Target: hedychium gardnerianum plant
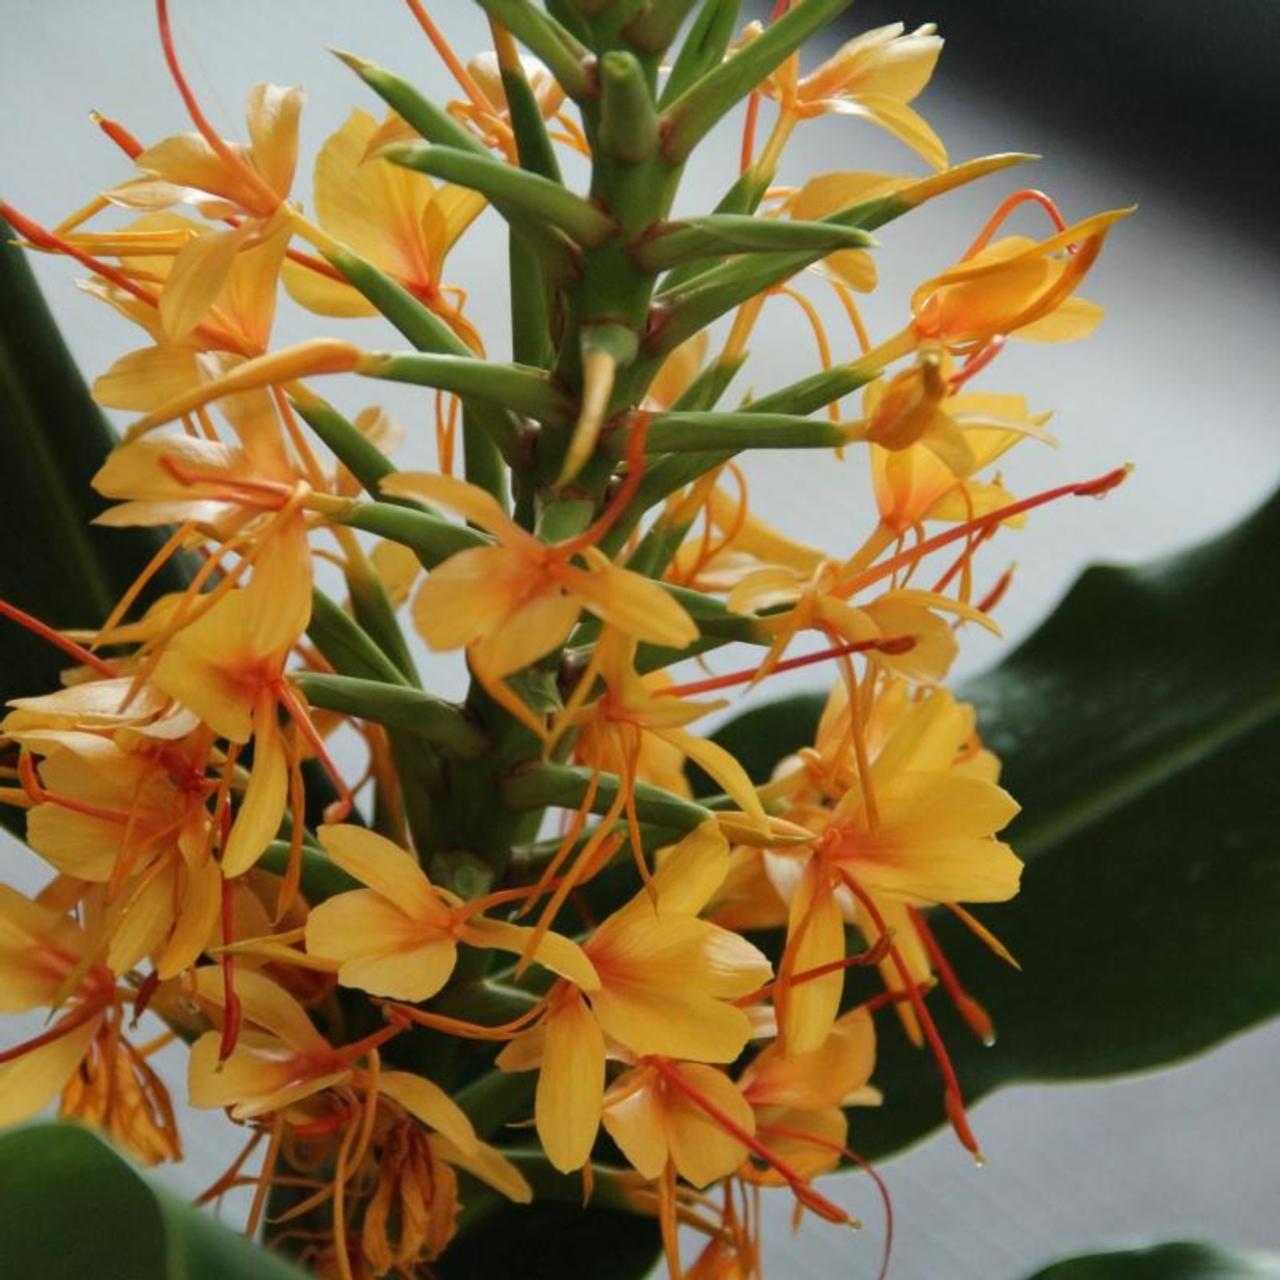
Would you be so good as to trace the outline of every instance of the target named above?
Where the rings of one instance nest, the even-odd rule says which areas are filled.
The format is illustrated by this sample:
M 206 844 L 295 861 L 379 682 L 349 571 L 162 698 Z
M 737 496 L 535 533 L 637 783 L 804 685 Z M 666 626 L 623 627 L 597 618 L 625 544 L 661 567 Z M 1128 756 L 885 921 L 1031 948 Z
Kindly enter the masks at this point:
M 1005 959 L 1012 958 L 966 907 L 1015 895 L 1021 863 L 997 835 L 1016 811 L 967 708 L 942 687 L 963 625 L 987 626 L 1009 576 L 979 584 L 976 550 L 1042 503 L 1109 491 L 1126 469 L 1019 500 L 989 470 L 1014 443 L 1048 434 L 1022 397 L 970 388 L 1009 339 L 1068 340 L 1090 332 L 1101 310 L 1074 295 L 1121 210 L 1067 225 L 1048 196 L 1027 189 L 1004 199 L 953 265 L 915 290 L 904 328 L 873 344 L 854 297 L 875 284 L 873 233 L 929 199 L 1027 158 L 1005 154 L 956 164 L 910 103 L 929 80 L 942 43 L 930 27 L 868 31 L 803 73 L 801 54 L 850 0 L 780 0 L 768 22 L 740 28 L 737 0 L 483 0 L 494 48 L 464 65 L 418 0 L 408 7 L 457 80 L 461 97 L 439 107 L 390 70 L 341 53 L 387 114 L 353 113 L 317 157 L 314 220 L 291 200 L 302 92 L 263 84 L 250 93 L 247 145 L 215 132 L 181 72 L 164 0 L 156 3 L 163 52 L 195 130 L 144 147 L 117 121 L 94 117 L 138 171 L 49 230 L 6 204 L 2 213 L 25 243 L 87 267 L 86 287 L 148 335 L 94 384 L 101 404 L 142 414 L 96 477 L 107 523 L 172 529 L 136 583 L 99 626 L 63 634 L 7 603 L 2 610 L 68 654 L 65 688 L 11 704 L 2 800 L 27 810 L 27 840 L 59 873 L 41 897 L 0 896 L 7 1008 L 55 1008 L 52 1027 L 0 1056 L 0 1120 L 33 1114 L 53 1098 L 151 1162 L 179 1154 L 166 1089 L 126 1032 L 148 1008 L 191 1043 L 189 1097 L 246 1129 L 246 1151 L 206 1197 L 254 1186 L 248 1226 L 289 1247 L 321 1275 L 416 1275 L 499 1196 L 567 1199 L 656 1217 L 672 1275 L 755 1274 L 760 1258 L 752 1185 L 789 1186 L 799 1206 L 837 1224 L 853 1221 L 813 1180 L 854 1156 L 842 1107 L 871 1099 L 877 1011 L 938 1060 L 942 1111 L 976 1157 L 959 1083 L 929 1008 L 940 991 L 984 1039 L 991 1022 L 940 952 L 926 913 L 948 908 Z M 854 451 L 869 461 L 875 520 L 830 553 L 794 541 L 753 512 L 736 456 L 755 448 Z M 689 725 L 722 704 L 702 697 L 819 660 L 835 664 L 833 692 L 812 744 L 763 780 Z M 794 129 L 824 112 L 857 116 L 889 130 L 931 168 L 920 178 L 837 172 L 778 186 L 778 162 Z M 508 226 L 513 360 L 493 359 L 443 270 L 449 250 L 488 204 Z M 388 458 L 399 431 L 376 407 L 349 420 L 313 388 L 318 377 L 343 374 L 426 387 L 437 411 L 438 470 L 402 473 Z M 784 294 L 815 321 L 822 366 L 786 386 L 724 408 L 763 307 Z M 279 285 L 320 316 L 383 315 L 412 350 L 371 352 L 330 336 L 275 349 L 270 338 Z M 741 173 L 711 213 L 671 216 L 683 170 L 711 129 L 743 110 Z M 426 690 L 398 616 L 405 605 L 430 650 L 464 652 L 472 687 L 461 705 Z M 665 668 L 737 643 L 758 647 L 750 668 L 678 682 Z M 834 351 L 800 283 L 828 286 L 850 318 L 849 356 Z M 326 741 L 344 723 L 364 739 L 368 767 L 349 782 Z M 139 610 L 146 583 L 170 560 L 183 565 L 188 587 Z M 1042 239 L 1000 234 L 1009 214 L 1030 203 L 1054 224 Z M 345 604 L 314 586 L 318 560 L 341 567 Z M 584 193 L 562 181 L 562 148 L 590 162 Z M 706 1235 L 698 1260 L 682 1271 L 678 1223 Z M 113 230 L 88 227 L 119 207 L 138 215 Z M 504 1130 L 533 1111 L 537 1140 Z M 802 633 L 822 647 L 787 657 Z

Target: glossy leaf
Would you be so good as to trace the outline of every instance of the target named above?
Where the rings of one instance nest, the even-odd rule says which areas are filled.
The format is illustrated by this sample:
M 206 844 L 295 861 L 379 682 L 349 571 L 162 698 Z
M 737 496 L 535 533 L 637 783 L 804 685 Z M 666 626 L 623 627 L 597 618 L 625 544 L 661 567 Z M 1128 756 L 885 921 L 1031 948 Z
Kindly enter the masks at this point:
M 1083 1256 L 1060 1261 L 1036 1273 L 1027 1280 L 1278 1280 L 1280 1276 L 1280 1255 L 1236 1251 L 1209 1244 L 1180 1242 L 1163 1244 L 1146 1248 Z
M 9 227 L 0 221 L 0 455 L 4 463 L 0 485 L 0 597 L 57 627 L 93 626 L 101 620 L 160 545 L 153 531 L 100 528 L 89 523 L 107 505 L 93 492 L 90 481 L 117 440 L 93 401 L 42 299 L 22 250 L 9 244 Z M 67 657 L 5 619 L 0 621 L 0 702 L 56 689 Z M 143 599 L 182 587 L 183 575 L 176 562 L 159 573 Z M 21 812 L 0 806 L 0 821 L 20 831 L 24 823 Z
M 301 1280 L 306 1273 L 148 1183 L 95 1133 L 75 1125 L 49 1122 L 0 1134 L 0 1235 L 4 1275 L 52 1280 L 234 1280 Z
M 1002 665 L 958 690 L 977 706 L 982 735 L 1005 762 L 1003 782 L 1024 807 L 1009 836 L 1028 864 L 1017 899 L 979 913 L 1022 963 L 1022 973 L 1001 964 L 944 913 L 937 913 L 936 931 L 955 966 L 995 1019 L 999 1043 L 984 1049 L 938 995 L 931 1000 L 970 1101 L 1007 1083 L 1032 1080 L 1078 1080 L 1159 1066 L 1198 1052 L 1280 1011 L 1280 972 L 1273 960 L 1275 919 L 1280 918 L 1280 805 L 1273 765 L 1280 749 L 1280 624 L 1273 553 L 1280 535 L 1279 497 L 1229 533 L 1199 548 L 1141 568 L 1094 567 L 1082 576 L 1049 620 Z M 936 1068 L 886 1021 L 876 1079 L 890 1092 L 891 1106 L 854 1113 L 854 1141 L 861 1153 L 879 1158 L 920 1138 L 943 1121 Z M 810 740 L 823 700 L 807 695 L 749 712 L 716 735 L 761 780 L 777 759 Z

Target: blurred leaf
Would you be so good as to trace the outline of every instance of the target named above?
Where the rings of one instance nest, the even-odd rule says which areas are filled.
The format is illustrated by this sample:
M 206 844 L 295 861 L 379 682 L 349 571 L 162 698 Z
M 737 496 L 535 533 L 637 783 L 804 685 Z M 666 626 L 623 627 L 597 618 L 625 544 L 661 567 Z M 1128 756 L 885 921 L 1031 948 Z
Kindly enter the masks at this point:
M 1280 1256 L 1238 1252 L 1202 1243 L 1171 1243 L 1135 1250 L 1106 1253 L 1063 1260 L 1035 1273 L 1027 1280 L 1277 1280 L 1280 1276 Z
M 258 1248 L 242 1236 L 148 1184 L 95 1133 L 75 1125 L 48 1122 L 0 1134 L 0 1232 L 4 1275 L 52 1280 L 278 1280 L 302 1280 L 304 1273 L 274 1254 Z
M 984 1050 L 939 994 L 930 1001 L 970 1101 L 1006 1083 L 1033 1080 L 1074 1080 L 1154 1067 L 1195 1053 L 1280 1011 L 1280 968 L 1273 959 L 1275 921 L 1280 913 L 1280 802 L 1273 771 L 1280 744 L 1280 621 L 1274 549 L 1280 542 L 1280 497 L 1230 532 L 1200 547 L 1141 568 L 1093 567 L 1081 577 L 1049 620 L 1002 665 L 958 690 L 977 705 L 983 736 L 1005 763 L 1003 782 L 1025 808 L 1009 837 L 1028 864 L 1019 898 L 980 913 L 1024 965 L 1021 974 L 996 961 L 954 920 L 938 912 L 935 931 L 963 979 L 994 1017 L 1000 1043 Z M 885 1107 L 854 1113 L 853 1142 L 864 1155 L 882 1157 L 925 1135 L 942 1121 L 941 1091 L 934 1063 L 886 1022 L 877 1079 L 888 1092 Z M 809 695 L 748 712 L 716 734 L 760 780 L 778 759 L 811 739 L 823 699 Z
M 56 627 L 84 627 L 99 624 L 161 543 L 153 531 L 98 528 L 89 523 L 106 506 L 89 484 L 116 439 L 93 401 L 46 307 L 22 251 L 8 243 L 10 228 L 0 221 L 0 490 L 0 596 Z M 0 620 L 0 703 L 17 696 L 48 692 L 58 686 L 58 672 L 70 664 L 64 655 L 7 620 Z M 182 573 L 175 562 L 159 574 L 145 598 L 182 587 Z M 0 807 L 0 820 L 21 831 L 22 813 Z

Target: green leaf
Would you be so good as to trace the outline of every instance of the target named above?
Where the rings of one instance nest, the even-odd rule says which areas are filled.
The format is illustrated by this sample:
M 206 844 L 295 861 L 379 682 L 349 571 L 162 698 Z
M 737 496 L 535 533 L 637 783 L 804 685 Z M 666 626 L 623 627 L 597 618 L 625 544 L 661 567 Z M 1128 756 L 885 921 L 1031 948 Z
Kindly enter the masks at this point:
M 1020 973 L 998 962 L 955 921 L 938 912 L 934 929 L 951 960 L 994 1019 L 1000 1041 L 985 1050 L 938 995 L 930 1000 L 970 1101 L 1007 1083 L 1032 1080 L 1079 1080 L 1154 1067 L 1200 1052 L 1280 1011 L 1280 968 L 1272 961 L 1275 921 L 1280 915 L 1280 797 L 1273 764 L 1280 750 L 1280 629 L 1274 549 L 1280 542 L 1279 496 L 1235 529 L 1210 543 L 1139 569 L 1096 567 L 1085 572 L 1049 620 L 1003 664 L 957 691 L 977 706 L 982 736 L 1004 761 L 1003 783 L 1024 807 L 1008 838 L 1028 862 L 1018 898 L 979 912 L 1023 965 Z M 942 1122 L 941 1093 L 935 1066 L 886 1020 L 877 1075 L 893 1089 L 890 1105 L 856 1113 L 856 1140 L 863 1155 L 880 1158 L 921 1137 Z M 752 711 L 715 735 L 760 779 L 781 756 L 810 741 L 822 700 L 811 696 Z
M 106 505 L 92 490 L 90 481 L 117 440 L 95 405 L 45 305 L 22 250 L 9 244 L 9 228 L 0 220 L 0 454 L 4 461 L 0 493 L 0 597 L 56 627 L 89 627 L 100 623 L 161 544 L 151 530 L 101 528 L 89 523 Z M 8 620 L 0 618 L 0 702 L 57 689 L 60 671 L 70 664 L 65 655 Z M 186 580 L 179 560 L 174 560 L 157 575 L 143 597 L 144 603 L 167 591 L 180 590 Z M 22 812 L 0 806 L 0 822 L 20 833 L 25 824 Z
M 1027 1280 L 1280 1280 L 1280 1255 L 1236 1251 L 1209 1244 L 1182 1242 L 1073 1258 L 1059 1262 L 1035 1273 Z
M 5 1275 L 50 1280 L 250 1280 L 302 1280 L 306 1273 L 148 1183 L 95 1133 L 75 1125 L 48 1122 L 0 1134 L 0 1230 Z

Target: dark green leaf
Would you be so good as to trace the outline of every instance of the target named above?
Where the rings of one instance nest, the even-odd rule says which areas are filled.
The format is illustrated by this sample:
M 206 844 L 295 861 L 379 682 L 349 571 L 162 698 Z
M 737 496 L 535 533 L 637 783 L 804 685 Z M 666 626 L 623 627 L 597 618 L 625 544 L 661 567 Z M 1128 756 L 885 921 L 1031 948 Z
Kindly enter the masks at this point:
M 1280 1280 L 1280 1255 L 1241 1252 L 1201 1243 L 1169 1243 L 1141 1249 L 1112 1252 L 1068 1259 L 1037 1272 L 1027 1280 Z
M 41 297 L 22 250 L 8 244 L 9 228 L 0 220 L 0 444 L 4 464 L 0 498 L 0 597 L 59 628 L 98 625 L 158 548 L 160 541 L 151 530 L 99 528 L 89 523 L 106 506 L 89 484 L 117 440 L 94 403 Z M 0 702 L 56 689 L 60 670 L 71 664 L 65 655 L 5 619 L 0 619 Z M 177 561 L 158 573 L 143 600 L 181 588 L 185 579 Z M 21 831 L 22 813 L 0 806 L 0 820 Z
M 150 1184 L 93 1132 L 75 1125 L 50 1123 L 10 1131 L 0 1136 L 0 1253 L 5 1276 L 45 1280 L 282 1280 L 303 1280 L 304 1272 Z

